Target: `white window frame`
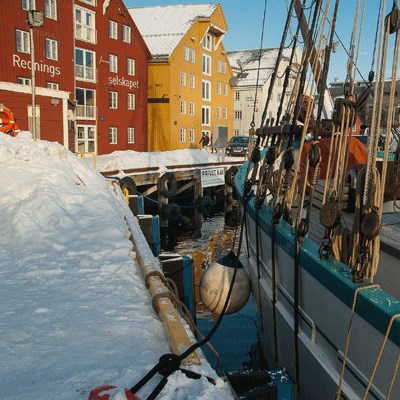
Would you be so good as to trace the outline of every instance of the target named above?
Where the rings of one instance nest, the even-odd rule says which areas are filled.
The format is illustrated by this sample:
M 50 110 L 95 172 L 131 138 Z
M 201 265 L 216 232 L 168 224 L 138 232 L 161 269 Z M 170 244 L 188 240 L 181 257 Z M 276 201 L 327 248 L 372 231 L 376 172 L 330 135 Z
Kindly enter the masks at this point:
M 90 50 L 76 47 L 75 50 L 75 78 L 86 81 L 95 82 L 95 52 Z M 77 64 L 78 55 L 77 57 L 77 52 L 82 53 L 82 64 Z M 88 60 L 88 55 L 89 57 L 89 63 Z
M 117 22 L 110 19 L 109 18 L 108 25 L 108 37 L 112 39 L 117 40 L 118 38 L 118 24 Z
M 235 110 L 234 113 L 234 119 L 237 120 L 242 120 L 243 114 L 241 110 Z
M 211 56 L 207 54 L 203 54 L 202 57 L 202 70 L 203 74 L 210 76 L 211 74 Z
M 16 29 L 16 48 L 17 52 L 25 53 L 30 54 L 31 51 L 30 46 L 30 33 L 26 31 L 18 29 Z
M 189 61 L 189 55 L 190 51 L 188 46 L 184 46 L 184 61 Z
M 112 109 L 118 109 L 118 92 L 114 91 L 109 91 L 109 108 Z
M 127 75 L 134 76 L 136 72 L 136 68 L 135 59 L 129 58 L 127 58 Z
M 196 60 L 195 54 L 196 56 L 196 50 L 194 48 L 190 48 L 189 51 L 189 59 L 190 63 L 195 64 L 195 58 Z
M 194 74 L 190 74 L 189 77 L 189 87 L 193 89 L 195 88 L 195 76 Z
M 122 37 L 122 41 L 126 43 L 131 43 L 132 39 L 132 30 L 130 26 L 123 24 L 122 25 L 122 31 L 121 35 Z
M 235 91 L 235 100 L 240 100 L 240 91 Z
M 202 105 L 202 125 L 205 126 L 209 126 L 211 125 L 210 120 L 211 122 L 211 108 L 210 106 Z
M 96 1 L 98 0 L 79 0 L 81 1 L 88 4 L 95 6 L 96 6 Z
M 95 23 L 96 19 L 95 17 L 95 13 L 84 8 L 79 7 L 75 5 L 74 13 L 75 35 L 76 39 L 91 43 L 96 45 L 96 27 Z M 78 11 L 80 14 L 80 21 L 77 20 L 77 15 Z
M 182 143 L 186 143 L 186 128 L 181 128 L 180 131 L 180 142 Z
M 59 90 L 59 83 L 53 82 L 48 82 L 50 81 L 46 82 L 46 88 L 53 90 Z
M 222 93 L 222 86 L 221 82 L 217 82 L 217 95 L 221 95 Z
M 44 13 L 45 17 L 50 19 L 57 20 L 57 0 L 45 0 L 44 3 L 44 8 L 45 12 Z
M 118 73 L 118 56 L 113 54 L 109 54 L 109 72 L 114 73 Z
M 240 129 L 234 129 L 233 132 L 234 137 L 235 136 L 239 136 L 240 131 L 238 130 Z
M 78 104 L 77 102 L 76 109 L 76 115 L 78 119 L 94 119 L 96 118 L 95 107 L 96 94 L 95 90 L 84 88 L 80 88 L 78 87 L 74 90 L 79 91 L 77 90 L 82 91 L 83 95 L 83 104 Z M 91 99 L 93 100 L 93 104 L 87 104 L 88 94 L 91 94 Z M 77 94 L 75 94 L 76 101 L 78 101 Z
M 186 86 L 186 73 L 185 71 L 181 71 L 180 74 L 180 85 L 182 86 Z
M 189 141 L 190 143 L 194 143 L 195 141 L 195 130 L 194 128 L 190 128 L 189 131 Z
M 31 86 L 31 78 L 22 77 L 18 77 L 17 80 L 17 84 L 23 85 L 26 86 Z
M 227 108 L 223 108 L 222 111 L 223 115 L 223 119 L 226 120 L 228 117 L 228 112 Z
M 202 99 L 206 101 L 211 101 L 211 81 L 202 79 Z
M 219 119 L 221 118 L 221 108 L 222 107 L 218 106 L 216 108 L 216 118 Z
M 136 110 L 136 94 L 134 93 L 127 93 L 127 109 L 130 110 Z
M 34 0 L 22 0 L 22 9 L 27 10 L 35 10 L 36 8 L 36 1 Z
M 45 53 L 46 59 L 57 61 L 58 61 L 58 41 L 54 39 L 48 38 L 46 38 L 45 41 Z
M 135 128 L 133 127 L 127 127 L 127 143 L 130 144 L 135 144 Z
M 79 152 L 92 152 L 97 153 L 96 126 L 94 125 L 79 125 L 79 123 L 76 127 L 76 150 Z M 81 145 L 83 145 L 83 149 L 80 149 Z M 84 134 L 81 136 L 82 132 Z
M 195 103 L 191 101 L 190 103 L 189 101 L 189 112 L 190 116 L 194 116 L 195 114 Z
M 180 102 L 180 113 L 181 115 L 185 115 L 186 113 L 186 100 L 181 99 Z
M 212 51 L 214 39 L 213 35 L 209 34 L 211 33 L 206 33 L 203 38 L 202 43 L 203 48 L 209 51 Z
M 224 96 L 228 96 L 228 86 L 229 85 L 225 84 L 223 86 L 223 92 Z
M 114 126 L 113 127 L 109 127 L 109 144 L 118 144 L 118 128 Z

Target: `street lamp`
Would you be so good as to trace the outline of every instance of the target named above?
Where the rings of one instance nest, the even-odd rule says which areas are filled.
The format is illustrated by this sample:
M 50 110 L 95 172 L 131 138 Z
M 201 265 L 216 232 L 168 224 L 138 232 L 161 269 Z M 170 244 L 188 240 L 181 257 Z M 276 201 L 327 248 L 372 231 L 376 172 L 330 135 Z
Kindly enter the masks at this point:
M 31 60 L 31 82 L 32 104 L 32 132 L 34 140 L 38 139 L 37 138 L 36 131 L 36 103 L 35 99 L 36 95 L 35 78 L 35 67 L 34 34 L 34 27 L 43 27 L 43 12 L 34 10 L 27 10 L 27 18 L 28 16 L 27 22 L 30 28 L 30 38 Z

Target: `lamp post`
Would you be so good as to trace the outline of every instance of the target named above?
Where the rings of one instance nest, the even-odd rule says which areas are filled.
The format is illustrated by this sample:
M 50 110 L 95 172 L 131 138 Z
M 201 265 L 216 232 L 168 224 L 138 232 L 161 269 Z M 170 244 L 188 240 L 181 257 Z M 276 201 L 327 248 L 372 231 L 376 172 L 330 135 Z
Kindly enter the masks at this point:
M 39 27 L 43 26 L 43 12 L 38 11 L 34 10 L 28 10 L 27 13 L 28 18 L 27 21 L 30 28 L 30 39 L 31 61 L 31 82 L 32 104 L 32 134 L 35 141 L 37 139 L 36 126 L 36 98 L 35 75 L 35 62 L 34 39 L 34 27 Z

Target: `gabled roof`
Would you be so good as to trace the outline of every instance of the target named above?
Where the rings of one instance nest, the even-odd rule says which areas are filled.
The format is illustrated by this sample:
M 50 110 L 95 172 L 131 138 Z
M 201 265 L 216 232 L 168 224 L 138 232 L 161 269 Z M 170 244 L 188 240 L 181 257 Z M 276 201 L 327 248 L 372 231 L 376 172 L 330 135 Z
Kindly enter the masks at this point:
M 136 8 L 129 8 L 128 10 L 145 41 L 150 50 L 151 54 L 156 58 L 162 56 L 169 57 L 177 46 L 181 39 L 186 34 L 197 18 L 210 18 L 219 4 L 194 4 L 192 5 L 178 5 Z
M 239 78 L 238 87 L 253 86 L 257 85 L 257 76 L 259 73 L 258 82 L 259 85 L 263 85 L 270 77 L 275 67 L 279 49 L 261 49 L 261 60 L 260 57 L 260 49 L 256 50 L 248 50 L 228 52 L 227 55 L 232 68 L 241 72 L 238 77 Z M 283 58 L 289 58 L 291 53 L 291 48 L 283 49 Z

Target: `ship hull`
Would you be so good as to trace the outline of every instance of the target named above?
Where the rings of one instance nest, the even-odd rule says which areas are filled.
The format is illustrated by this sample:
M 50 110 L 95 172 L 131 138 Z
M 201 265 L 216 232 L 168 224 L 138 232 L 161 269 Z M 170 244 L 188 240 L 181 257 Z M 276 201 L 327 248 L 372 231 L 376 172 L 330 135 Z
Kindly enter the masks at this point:
M 254 205 L 254 197 L 249 200 L 243 210 L 246 214 L 245 245 L 248 255 L 248 267 L 253 295 L 258 314 L 260 341 L 270 368 L 285 368 L 293 380 L 298 383 L 300 399 L 311 400 L 334 399 L 338 390 L 355 294 L 359 286 L 352 282 L 350 270 L 347 266 L 336 260 L 320 260 L 318 244 L 306 237 L 299 247 L 299 264 L 295 265 L 295 238 L 291 226 L 282 220 L 273 229 L 270 210 L 265 204 L 256 212 Z M 400 323 L 398 319 L 394 321 L 371 386 L 369 381 L 391 319 L 400 312 L 400 302 L 380 288 L 372 288 L 359 291 L 352 325 L 342 389 L 342 399 L 362 399 L 369 385 L 368 399 L 386 399 L 400 349 Z M 237 174 L 235 181 L 240 197 L 247 169 L 246 164 Z M 294 333 L 296 328 L 295 297 L 295 273 L 298 267 L 298 336 Z M 400 392 L 400 376 L 392 387 L 392 398 L 397 398 Z M 272 278 L 274 266 L 271 255 L 273 245 L 275 249 L 275 284 Z M 270 237 L 275 237 L 274 243 Z M 298 348 L 296 357 L 296 344 Z

